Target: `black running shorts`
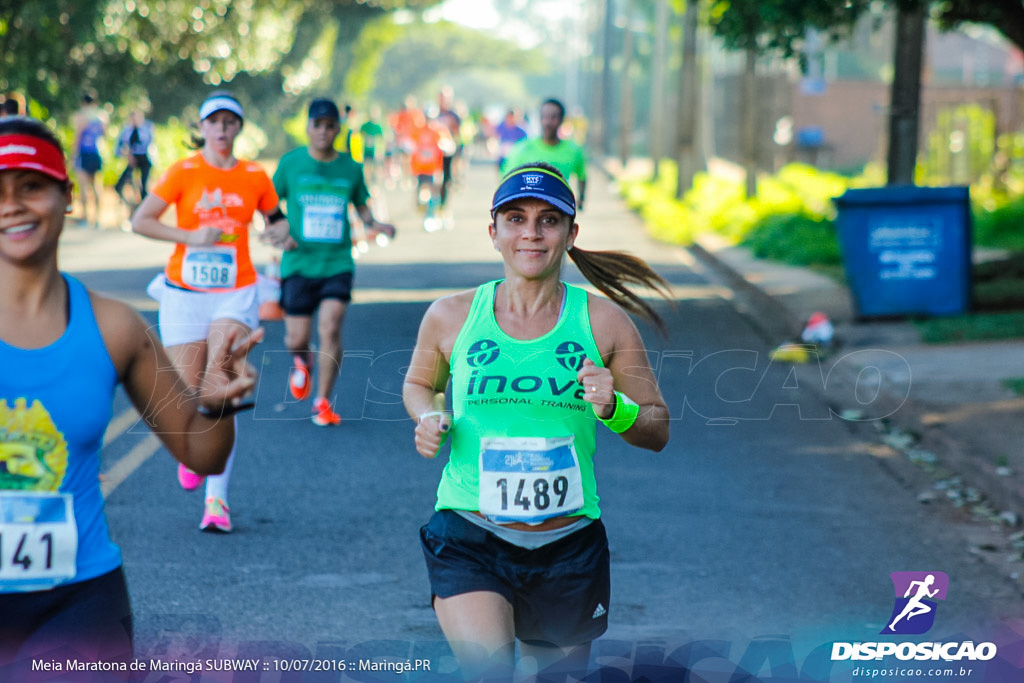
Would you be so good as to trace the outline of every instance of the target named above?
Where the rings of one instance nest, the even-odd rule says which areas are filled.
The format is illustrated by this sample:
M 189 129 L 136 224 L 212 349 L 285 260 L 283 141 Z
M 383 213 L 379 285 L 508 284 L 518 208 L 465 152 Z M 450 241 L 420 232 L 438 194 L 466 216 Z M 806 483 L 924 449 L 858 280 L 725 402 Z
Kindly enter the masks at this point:
M 76 166 L 81 170 L 90 174 L 97 174 L 102 168 L 102 158 L 98 153 L 92 152 L 81 152 L 78 156 Z
M 128 593 L 122 569 L 118 568 L 106 574 L 80 582 L 62 585 L 46 591 L 0 594 L 0 680 L 29 680 L 28 672 L 33 659 L 75 659 L 85 662 L 131 662 L 133 649 L 133 625 Z
M 344 303 L 350 303 L 353 279 L 353 272 L 349 271 L 325 278 L 307 278 L 300 275 L 291 275 L 282 280 L 281 305 L 287 315 L 292 316 L 312 316 L 324 299 L 337 299 Z
M 493 592 L 503 596 L 513 607 L 516 638 L 529 644 L 543 646 L 571 647 L 594 640 L 607 630 L 610 590 L 609 550 L 604 525 L 597 520 L 566 537 L 532 550 L 519 547 L 502 540 L 450 510 L 436 511 L 420 534 L 433 596 L 444 598 L 475 591 Z

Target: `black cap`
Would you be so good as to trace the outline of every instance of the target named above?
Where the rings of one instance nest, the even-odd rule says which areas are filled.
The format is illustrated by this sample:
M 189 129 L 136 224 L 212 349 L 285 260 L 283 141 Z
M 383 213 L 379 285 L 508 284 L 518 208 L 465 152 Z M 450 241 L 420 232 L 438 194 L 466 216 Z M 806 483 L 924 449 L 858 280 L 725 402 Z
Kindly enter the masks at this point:
M 310 103 L 308 111 L 308 118 L 311 120 L 322 118 L 328 118 L 336 121 L 340 121 L 340 114 L 337 105 L 329 99 L 325 98 L 317 98 Z

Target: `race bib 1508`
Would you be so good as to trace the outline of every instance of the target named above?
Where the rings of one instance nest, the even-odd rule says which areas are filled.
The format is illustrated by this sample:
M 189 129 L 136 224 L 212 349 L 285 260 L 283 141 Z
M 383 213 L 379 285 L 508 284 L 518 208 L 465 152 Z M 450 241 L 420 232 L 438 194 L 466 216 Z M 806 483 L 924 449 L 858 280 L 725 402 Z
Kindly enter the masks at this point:
M 205 247 L 207 248 L 187 247 L 182 264 L 182 282 L 189 287 L 200 289 L 216 289 L 221 288 L 232 289 L 236 287 L 238 268 L 235 249 L 229 248 Z

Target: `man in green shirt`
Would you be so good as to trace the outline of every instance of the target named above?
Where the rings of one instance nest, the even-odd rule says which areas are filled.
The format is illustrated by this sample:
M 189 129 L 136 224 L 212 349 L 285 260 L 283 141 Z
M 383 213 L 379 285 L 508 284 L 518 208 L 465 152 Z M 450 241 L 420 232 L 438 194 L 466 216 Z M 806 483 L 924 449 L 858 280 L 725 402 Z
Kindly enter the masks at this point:
M 395 227 L 377 222 L 367 204 L 369 197 L 361 165 L 353 160 L 349 153 L 336 151 L 335 142 L 341 130 L 341 117 L 337 105 L 329 99 L 315 99 L 309 106 L 307 130 L 309 141 L 308 147 L 293 150 L 282 157 L 273 178 L 275 189 L 288 210 L 290 242 L 283 255 L 281 265 L 282 289 L 281 304 L 285 312 L 286 346 L 293 354 L 293 367 L 289 376 L 289 388 L 294 399 L 303 400 L 311 394 L 313 358 L 310 348 L 313 313 L 318 315 L 320 365 L 312 421 L 319 426 L 337 425 L 341 419 L 333 410 L 329 399 L 340 368 L 342 353 L 341 327 L 350 300 L 354 268 L 349 205 L 354 206 L 370 238 L 379 232 L 394 237 Z
M 546 162 L 558 169 L 568 182 L 574 174 L 578 184 L 578 190 L 576 194 L 576 211 L 582 211 L 584 204 L 586 184 L 586 161 L 583 149 L 573 141 L 561 138 L 559 132 L 565 117 L 565 107 L 559 100 L 549 99 L 544 101 L 541 107 L 541 118 L 542 138 L 529 138 L 519 142 L 510 150 L 501 168 L 503 174 L 519 166 L 536 162 Z
M 377 151 L 378 147 L 383 147 L 384 135 L 384 130 L 380 124 L 381 114 L 379 105 L 372 105 L 369 118 L 361 125 L 359 129 L 363 139 L 363 160 L 364 170 L 372 185 L 379 180 L 379 163 Z

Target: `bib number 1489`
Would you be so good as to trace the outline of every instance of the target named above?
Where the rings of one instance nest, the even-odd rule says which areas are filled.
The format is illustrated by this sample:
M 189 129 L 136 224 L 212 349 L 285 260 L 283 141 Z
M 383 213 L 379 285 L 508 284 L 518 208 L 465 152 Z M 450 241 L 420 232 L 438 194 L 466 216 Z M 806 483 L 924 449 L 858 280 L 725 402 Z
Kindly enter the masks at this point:
M 486 437 L 481 439 L 479 494 L 479 512 L 496 522 L 519 522 L 535 524 L 554 517 L 570 515 L 583 507 L 584 500 L 580 464 L 573 445 L 573 436 L 565 437 Z
M 533 509 L 540 511 L 548 510 L 553 502 L 556 509 L 563 508 L 569 488 L 568 479 L 564 476 L 556 476 L 551 481 L 543 477 L 532 478 L 532 484 L 528 486 L 528 478 L 517 478 L 512 479 L 513 496 L 510 502 L 510 485 L 508 477 L 497 479 L 496 486 L 500 494 L 501 506 L 502 511 L 508 511 L 511 504 L 525 511 Z

